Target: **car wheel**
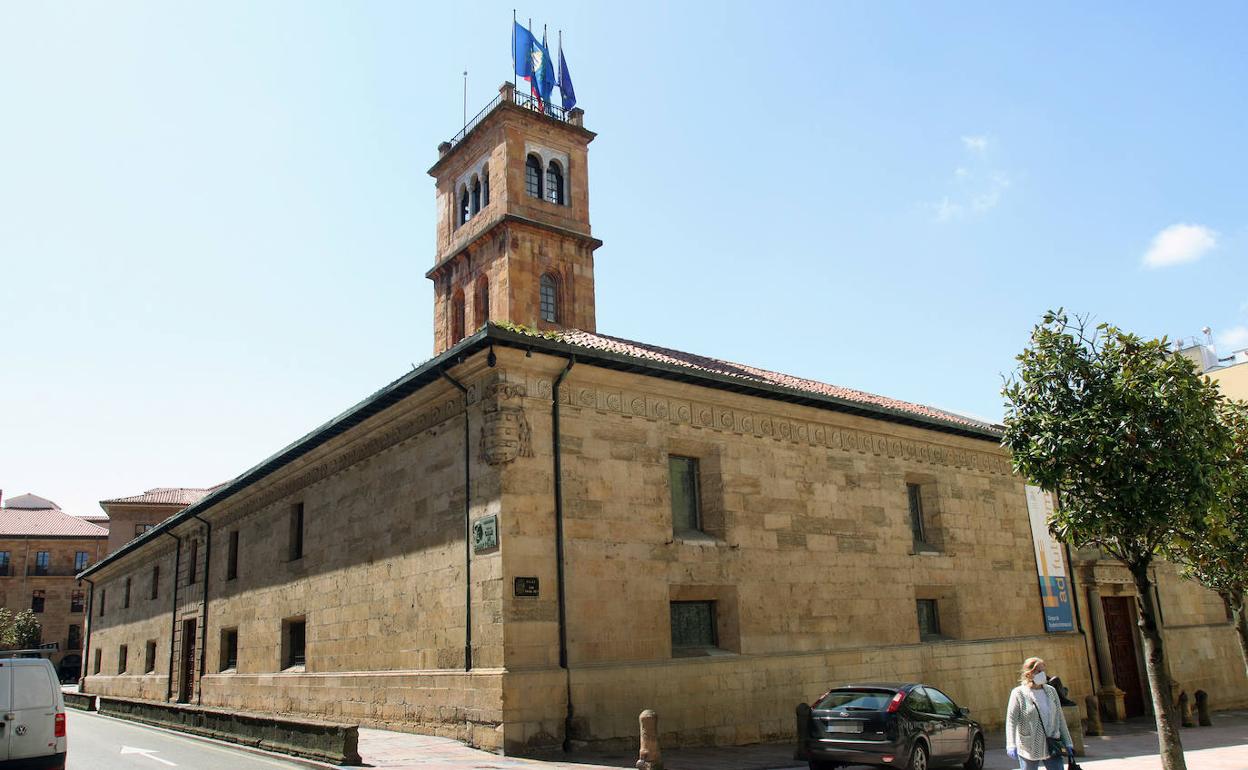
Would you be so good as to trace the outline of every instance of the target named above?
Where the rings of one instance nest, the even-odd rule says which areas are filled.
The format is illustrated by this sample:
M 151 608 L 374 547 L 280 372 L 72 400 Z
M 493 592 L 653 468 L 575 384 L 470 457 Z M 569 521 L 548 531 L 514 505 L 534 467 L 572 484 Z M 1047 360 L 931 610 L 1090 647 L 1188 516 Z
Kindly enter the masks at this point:
M 984 764 L 985 750 L 984 741 L 982 735 L 977 735 L 973 742 L 970 754 L 963 766 L 966 770 L 982 770 Z
M 928 770 L 928 756 L 926 747 L 920 742 L 916 742 L 911 754 L 910 761 L 907 766 L 908 770 Z

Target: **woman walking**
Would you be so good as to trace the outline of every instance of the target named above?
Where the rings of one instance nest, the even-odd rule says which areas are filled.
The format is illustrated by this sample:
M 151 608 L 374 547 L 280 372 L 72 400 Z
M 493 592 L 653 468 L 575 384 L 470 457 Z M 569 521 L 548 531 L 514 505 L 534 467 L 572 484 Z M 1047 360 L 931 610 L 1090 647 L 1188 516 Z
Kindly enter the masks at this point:
M 1010 757 L 1019 761 L 1020 770 L 1062 770 L 1065 754 L 1073 755 L 1073 742 L 1055 689 L 1048 684 L 1044 660 L 1032 656 L 1024 662 L 1020 675 L 1020 684 L 1011 693 L 1006 714 L 1006 748 Z

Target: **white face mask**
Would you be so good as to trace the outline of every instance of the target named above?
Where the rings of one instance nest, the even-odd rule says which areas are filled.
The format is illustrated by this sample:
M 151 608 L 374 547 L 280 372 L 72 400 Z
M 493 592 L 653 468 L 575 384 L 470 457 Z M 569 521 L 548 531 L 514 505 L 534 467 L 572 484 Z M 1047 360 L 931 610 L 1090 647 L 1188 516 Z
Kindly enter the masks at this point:
M 1047 674 L 1043 671 L 1038 671 L 1033 676 L 1033 682 L 1037 685 L 1044 685 L 1047 681 Z

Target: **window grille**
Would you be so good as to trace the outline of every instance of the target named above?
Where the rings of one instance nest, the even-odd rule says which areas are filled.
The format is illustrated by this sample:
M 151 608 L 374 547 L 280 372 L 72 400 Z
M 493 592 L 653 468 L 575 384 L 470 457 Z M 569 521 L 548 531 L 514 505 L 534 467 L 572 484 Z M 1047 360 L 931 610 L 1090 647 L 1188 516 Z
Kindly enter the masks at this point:
M 937 601 L 929 599 L 920 599 L 916 601 L 917 607 L 918 623 L 920 638 L 924 640 L 935 638 L 941 636 Z
M 711 601 L 683 601 L 670 603 L 672 646 L 675 651 L 681 648 L 701 648 L 717 646 L 715 602 Z
M 557 289 L 556 282 L 553 276 L 548 274 L 541 277 L 540 285 L 540 316 L 543 321 L 554 323 L 558 322 Z
M 540 160 L 534 155 L 529 155 L 526 160 L 526 169 L 525 184 L 526 192 L 529 196 L 540 199 L 542 198 L 542 172 Z

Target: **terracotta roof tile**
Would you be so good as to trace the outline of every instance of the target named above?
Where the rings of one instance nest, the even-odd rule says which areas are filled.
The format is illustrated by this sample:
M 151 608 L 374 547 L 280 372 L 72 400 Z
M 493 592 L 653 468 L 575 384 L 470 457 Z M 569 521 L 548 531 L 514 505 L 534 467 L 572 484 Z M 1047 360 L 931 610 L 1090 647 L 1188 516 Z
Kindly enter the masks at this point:
M 67 514 L 55 508 L 34 509 L 28 508 L 6 508 L 0 509 L 0 537 L 25 536 L 68 537 L 96 537 L 105 538 L 109 535 L 107 530 L 73 515 Z
M 734 378 L 758 384 L 784 387 L 790 389 L 898 411 L 982 430 L 999 430 L 998 426 L 933 407 L 803 378 L 727 361 L 606 335 L 576 330 L 568 330 L 555 333 L 555 338 L 567 344 Z M 529 332 L 512 327 L 512 331 Z
M 139 495 L 109 499 L 101 501 L 101 505 L 116 504 L 154 504 L 187 506 L 199 501 L 222 485 L 206 488 L 153 488 Z

